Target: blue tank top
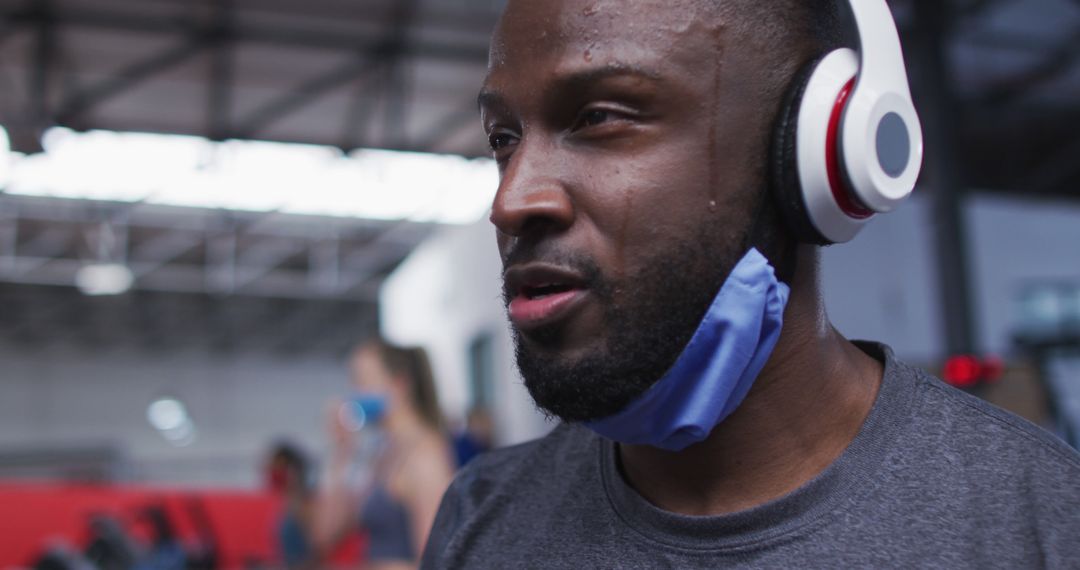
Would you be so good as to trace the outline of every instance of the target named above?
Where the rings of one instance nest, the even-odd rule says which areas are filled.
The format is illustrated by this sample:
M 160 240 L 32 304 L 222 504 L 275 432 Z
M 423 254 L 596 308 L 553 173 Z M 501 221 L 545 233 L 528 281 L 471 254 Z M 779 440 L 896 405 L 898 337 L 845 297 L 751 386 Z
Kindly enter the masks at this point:
M 299 521 L 294 513 L 288 512 L 279 520 L 278 531 L 278 539 L 281 555 L 287 566 L 299 565 L 309 558 L 311 553 L 309 542 Z
M 413 545 L 409 515 L 404 506 L 391 495 L 384 484 L 377 483 L 361 508 L 361 524 L 368 531 L 369 541 L 368 553 L 370 561 L 403 561 L 412 562 L 416 560 Z

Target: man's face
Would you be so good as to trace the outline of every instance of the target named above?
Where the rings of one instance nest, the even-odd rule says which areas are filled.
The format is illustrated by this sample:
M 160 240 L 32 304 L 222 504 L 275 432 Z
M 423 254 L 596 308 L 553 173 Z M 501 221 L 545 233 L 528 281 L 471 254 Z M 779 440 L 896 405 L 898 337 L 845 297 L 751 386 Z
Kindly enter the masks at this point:
M 506 299 L 515 335 L 519 368 L 538 406 L 565 420 L 591 420 L 615 413 L 657 381 L 677 358 L 746 245 L 746 236 L 762 191 L 767 126 L 772 116 L 754 95 L 761 90 L 752 58 L 725 44 L 724 22 L 713 16 L 712 3 L 674 0 L 511 0 L 492 41 L 488 77 L 480 97 L 482 120 L 500 167 L 501 183 L 491 212 L 503 261 Z

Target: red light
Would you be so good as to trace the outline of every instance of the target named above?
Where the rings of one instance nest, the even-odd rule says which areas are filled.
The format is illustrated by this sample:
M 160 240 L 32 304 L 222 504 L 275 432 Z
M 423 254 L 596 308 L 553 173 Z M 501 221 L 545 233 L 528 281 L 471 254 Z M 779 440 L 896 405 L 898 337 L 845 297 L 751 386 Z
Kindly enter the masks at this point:
M 960 388 L 970 388 L 977 385 L 982 376 L 983 368 L 982 364 L 976 357 L 968 355 L 950 357 L 947 361 L 943 369 L 943 376 L 945 381 L 951 385 Z
M 983 359 L 981 375 L 984 381 L 990 383 L 994 383 L 1001 379 L 1004 374 L 1005 368 L 1005 363 L 1000 357 L 994 356 L 988 356 Z

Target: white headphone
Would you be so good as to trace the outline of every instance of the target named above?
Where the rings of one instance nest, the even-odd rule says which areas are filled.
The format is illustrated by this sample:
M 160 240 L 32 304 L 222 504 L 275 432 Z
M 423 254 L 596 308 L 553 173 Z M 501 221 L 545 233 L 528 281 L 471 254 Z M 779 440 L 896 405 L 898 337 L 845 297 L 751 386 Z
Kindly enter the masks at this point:
M 773 173 L 787 220 L 799 241 L 822 244 L 839 243 L 851 240 L 874 214 L 890 212 L 911 193 L 921 169 L 923 146 L 921 125 L 912 101 L 897 27 L 885 0 L 848 0 L 859 33 L 859 52 L 844 48 L 833 51 L 804 69 L 795 82 L 778 125 L 778 137 L 774 151 Z

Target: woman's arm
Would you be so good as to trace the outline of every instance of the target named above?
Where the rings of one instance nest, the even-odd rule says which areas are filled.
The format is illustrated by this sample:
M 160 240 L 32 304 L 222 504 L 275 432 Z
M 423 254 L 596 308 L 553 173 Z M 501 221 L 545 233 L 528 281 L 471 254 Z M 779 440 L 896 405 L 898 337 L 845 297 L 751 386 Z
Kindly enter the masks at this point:
M 403 475 L 403 502 L 409 513 L 414 549 L 419 561 L 443 496 L 454 476 L 454 468 L 451 461 L 450 450 L 442 439 L 436 436 L 436 440 L 423 443 L 421 448 L 412 454 L 407 463 Z
M 331 403 L 327 412 L 327 421 L 331 442 L 331 454 L 316 494 L 313 512 L 310 538 L 312 549 L 319 561 L 325 560 L 348 533 L 355 528 L 358 523 L 359 498 L 355 490 L 350 487 L 349 473 L 352 466 L 355 435 L 342 423 L 339 413 L 342 404 L 336 401 Z

